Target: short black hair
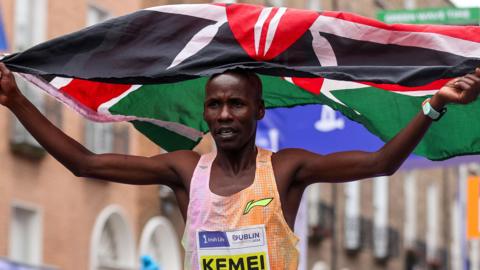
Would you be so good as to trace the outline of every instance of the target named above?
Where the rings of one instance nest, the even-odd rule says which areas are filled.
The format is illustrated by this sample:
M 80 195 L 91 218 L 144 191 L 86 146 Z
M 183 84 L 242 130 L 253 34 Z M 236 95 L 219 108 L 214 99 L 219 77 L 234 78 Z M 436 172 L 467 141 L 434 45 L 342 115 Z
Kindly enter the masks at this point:
M 207 82 L 207 84 L 212 80 L 218 76 L 224 74 L 231 74 L 238 75 L 247 79 L 248 83 L 255 89 L 256 96 L 257 101 L 261 102 L 263 99 L 263 88 L 262 83 L 260 78 L 256 73 L 249 70 L 237 68 L 238 69 L 235 69 L 227 70 L 221 73 L 217 73 L 211 76 Z

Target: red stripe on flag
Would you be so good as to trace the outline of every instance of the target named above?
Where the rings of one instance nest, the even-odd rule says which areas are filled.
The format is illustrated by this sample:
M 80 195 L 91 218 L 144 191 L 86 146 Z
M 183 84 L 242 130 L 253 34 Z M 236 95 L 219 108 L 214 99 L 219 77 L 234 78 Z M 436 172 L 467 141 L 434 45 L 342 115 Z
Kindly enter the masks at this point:
M 323 11 L 321 15 L 335 18 L 356 23 L 370 26 L 378 28 L 392 31 L 413 32 L 420 32 L 433 33 L 440 34 L 452 37 L 471 41 L 476 42 L 480 42 L 480 27 L 476 26 L 460 26 L 438 25 L 423 25 L 401 24 L 388 24 L 378 21 L 364 17 L 355 15 L 351 13 L 343 12 Z
M 61 88 L 60 90 L 76 100 L 76 101 L 93 110 L 96 111 L 100 105 L 120 95 L 129 89 L 132 85 L 122 84 L 114 84 L 95 82 L 84 80 L 78 79 L 74 79 L 66 86 Z
M 450 79 L 441 79 L 425 85 L 412 87 L 395 84 L 382 84 L 370 82 L 363 81 L 358 83 L 370 86 L 389 91 L 401 92 L 418 91 L 438 90 L 446 84 Z M 292 77 L 292 82 L 296 85 L 307 91 L 317 95 L 320 94 L 322 86 L 324 82 L 324 78 L 304 78 Z
M 323 84 L 324 80 L 324 78 L 302 78 L 292 77 L 292 82 L 296 85 L 307 91 L 317 95 L 320 94 L 321 88 Z
M 390 91 L 394 91 L 405 92 L 412 91 L 433 90 L 438 90 L 446 84 L 450 79 L 441 79 L 425 85 L 412 87 L 399 85 L 397 84 L 382 84 L 370 82 L 359 82 L 359 83 L 367 85 L 386 90 Z

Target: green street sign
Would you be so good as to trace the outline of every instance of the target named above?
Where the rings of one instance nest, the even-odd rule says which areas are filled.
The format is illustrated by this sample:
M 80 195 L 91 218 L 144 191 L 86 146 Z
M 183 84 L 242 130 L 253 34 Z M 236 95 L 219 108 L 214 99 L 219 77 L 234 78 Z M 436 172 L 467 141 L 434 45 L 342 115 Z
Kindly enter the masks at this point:
M 401 10 L 384 10 L 377 12 L 377 19 L 389 24 L 399 23 L 416 24 L 436 24 L 459 25 L 480 25 L 480 8 L 433 8 L 431 9 Z

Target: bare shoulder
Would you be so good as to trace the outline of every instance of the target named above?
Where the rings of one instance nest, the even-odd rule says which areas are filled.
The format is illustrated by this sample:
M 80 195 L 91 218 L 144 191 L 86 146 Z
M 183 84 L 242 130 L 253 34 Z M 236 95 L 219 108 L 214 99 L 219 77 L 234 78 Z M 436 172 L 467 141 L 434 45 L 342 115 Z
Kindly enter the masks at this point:
M 180 150 L 171 152 L 157 155 L 151 158 L 159 161 L 158 164 L 164 164 L 170 168 L 177 176 L 183 182 L 184 186 L 188 188 L 192 176 L 196 166 L 199 160 L 201 155 L 199 153 L 189 150 Z
M 180 150 L 157 155 L 152 157 L 153 159 L 157 160 L 161 160 L 167 163 L 171 167 L 175 169 L 187 169 L 191 168 L 193 170 L 198 162 L 200 158 L 200 154 L 194 151 L 188 150 Z
M 287 148 L 289 149 L 284 149 L 277 152 L 272 155 L 272 165 L 277 181 L 281 182 L 281 185 L 286 184 L 287 188 L 298 176 L 298 174 L 301 170 L 306 162 L 311 159 L 320 155 L 308 151 L 303 149 L 295 148 Z
M 297 148 L 286 148 L 288 149 L 283 149 L 277 152 L 272 155 L 272 162 L 281 166 L 282 165 L 286 163 L 295 164 L 300 164 L 304 162 L 306 160 L 315 156 L 321 156 L 317 154 L 303 149 Z

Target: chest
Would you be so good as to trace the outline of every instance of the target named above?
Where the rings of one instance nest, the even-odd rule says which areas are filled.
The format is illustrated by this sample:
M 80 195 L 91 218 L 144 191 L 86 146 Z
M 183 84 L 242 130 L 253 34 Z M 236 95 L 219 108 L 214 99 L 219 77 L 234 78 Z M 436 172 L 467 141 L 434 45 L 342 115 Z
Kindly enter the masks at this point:
M 245 170 L 240 171 L 236 173 L 226 172 L 220 168 L 216 166 L 212 166 L 209 184 L 210 191 L 218 195 L 225 196 L 230 196 L 243 190 L 247 188 L 253 184 L 255 180 L 255 174 L 256 170 L 255 165 Z

